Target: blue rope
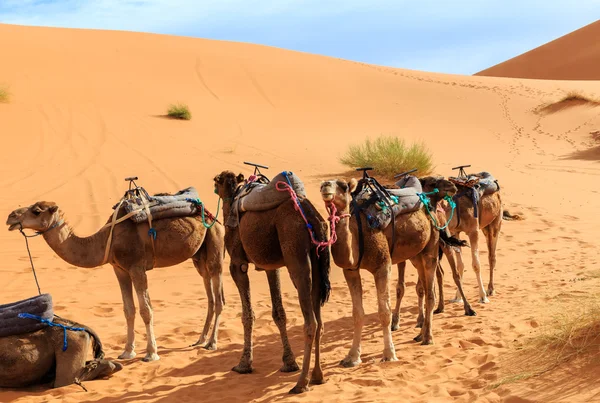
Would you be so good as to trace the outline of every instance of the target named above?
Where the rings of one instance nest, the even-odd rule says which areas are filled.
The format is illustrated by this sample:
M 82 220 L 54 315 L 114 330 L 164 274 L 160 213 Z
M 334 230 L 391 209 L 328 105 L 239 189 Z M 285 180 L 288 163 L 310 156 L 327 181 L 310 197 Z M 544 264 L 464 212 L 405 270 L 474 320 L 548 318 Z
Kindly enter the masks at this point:
M 430 217 L 431 218 L 436 229 L 443 230 L 447 228 L 453 217 L 456 206 L 456 204 L 450 196 L 447 195 L 443 198 L 451 205 L 451 213 L 449 218 L 444 226 L 440 227 L 437 222 L 437 221 L 431 211 L 432 210 L 431 206 L 431 202 L 428 196 L 430 195 L 439 193 L 439 189 L 435 188 L 432 192 L 424 193 L 417 193 L 417 195 L 425 207 Z
M 149 236 L 153 238 L 153 240 L 156 240 L 157 236 L 157 232 L 154 228 L 150 228 L 148 232 Z
M 66 351 L 68 346 L 67 343 L 67 330 L 74 331 L 86 331 L 86 329 L 67 326 L 62 324 L 55 323 L 47 319 L 34 315 L 27 313 L 19 313 L 17 317 L 23 318 L 27 318 L 37 320 L 43 323 L 53 327 L 58 327 L 62 328 L 64 332 L 63 345 L 62 351 Z

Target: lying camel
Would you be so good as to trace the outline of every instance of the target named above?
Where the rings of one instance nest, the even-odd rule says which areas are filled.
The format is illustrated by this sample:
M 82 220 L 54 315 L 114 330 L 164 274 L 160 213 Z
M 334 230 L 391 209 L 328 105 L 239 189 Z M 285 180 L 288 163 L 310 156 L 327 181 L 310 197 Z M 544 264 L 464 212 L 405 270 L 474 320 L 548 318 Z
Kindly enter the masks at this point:
M 291 199 L 274 208 L 263 211 L 246 211 L 241 217 L 237 228 L 225 225 L 225 244 L 231 258 L 230 272 L 240 294 L 242 305 L 242 321 L 244 328 L 244 347 L 240 361 L 232 370 L 239 373 L 249 373 L 253 371 L 252 335 L 255 317 L 251 306 L 249 278 L 247 272 L 249 263 L 254 264 L 256 269 L 266 271 L 272 300 L 272 311 L 273 319 L 279 330 L 283 346 L 283 363 L 282 372 L 292 372 L 298 370 L 294 354 L 289 343 L 286 328 L 286 314 L 282 303 L 279 276 L 279 268 L 286 266 L 297 292 L 304 320 L 304 356 L 302 364 L 302 370 L 297 383 L 290 393 L 301 393 L 309 390 L 309 372 L 313 339 L 315 346 L 315 364 L 310 380 L 310 384 L 321 384 L 325 382 L 320 361 L 320 343 L 323 327 L 321 316 L 321 308 L 327 299 L 330 291 L 329 276 L 329 252 L 328 248 L 319 252 L 313 244 L 305 222 L 296 207 L 295 201 Z M 236 175 L 230 171 L 224 171 L 214 178 L 216 192 L 223 200 L 224 223 L 228 223 L 232 212 L 232 203 L 241 186 L 245 182 L 242 174 Z M 327 224 L 307 198 L 299 203 L 320 242 L 327 239 Z
M 224 303 L 222 280 L 222 269 L 224 254 L 224 230 L 221 224 L 217 223 L 207 230 L 199 216 L 189 217 L 166 218 L 154 221 L 153 227 L 156 231 L 157 237 L 152 247 L 148 223 L 135 224 L 132 220 L 126 220 L 116 225 L 113 231 L 113 239 L 106 262 L 104 257 L 110 229 L 106 226 L 93 235 L 83 238 L 77 236 L 65 220 L 63 214 L 54 202 L 40 201 L 28 207 L 18 209 L 9 214 L 7 221 L 10 230 L 20 229 L 32 229 L 41 234 L 50 247 L 66 262 L 77 267 L 92 268 L 108 263 L 112 265 L 120 286 L 127 325 L 127 339 L 125 350 L 118 358 L 123 359 L 133 359 L 136 355 L 134 325 L 136 310 L 133 297 L 132 282 L 137 293 L 140 309 L 140 314 L 146 326 L 147 342 L 146 355 L 142 361 L 159 360 L 153 327 L 153 311 L 148 290 L 147 271 L 157 267 L 167 267 L 176 265 L 191 258 L 197 270 L 203 278 L 209 303 L 206 321 L 203 331 L 196 345 L 204 343 L 210 327 L 213 314 L 215 314 L 214 327 L 210 338 L 204 347 L 210 350 L 216 349 L 219 319 Z M 117 218 L 126 215 L 123 206 L 118 213 Z
M 49 326 L 34 332 L 0 338 L 0 388 L 17 388 L 51 382 L 52 387 L 56 388 L 95 379 L 107 377 L 123 368 L 120 363 L 104 359 L 101 341 L 95 332 L 88 327 L 56 317 L 53 322 L 72 327 L 82 328 L 86 331 L 67 331 L 66 336 L 67 348 L 64 352 L 64 332 L 62 328 Z M 92 361 L 85 361 L 92 341 L 94 356 Z
M 377 293 L 379 317 L 382 325 L 384 340 L 383 361 L 396 361 L 397 359 L 391 335 L 391 316 L 389 286 L 392 265 L 410 260 L 417 269 L 424 288 L 426 314 L 421 332 L 415 339 L 425 345 L 433 344 L 432 317 L 435 302 L 434 285 L 438 255 L 440 232 L 436 230 L 423 208 L 413 212 L 397 216 L 395 220 L 395 241 L 393 256 L 389 256 L 392 239 L 392 225 L 388 225 L 384 231 L 371 229 L 366 223 L 365 216 L 361 219 L 364 244 L 364 251 L 360 266 L 358 268 L 359 252 L 358 227 L 356 216 L 349 213 L 352 200 L 352 193 L 356 190 L 357 184 L 356 178 L 349 181 L 335 180 L 322 182 L 320 190 L 323 199 L 330 212 L 335 206 L 335 216 L 337 240 L 331 247 L 332 255 L 336 264 L 342 268 L 352 299 L 354 326 L 354 336 L 352 346 L 348 354 L 341 362 L 341 366 L 350 367 L 361 364 L 361 334 L 363 325 L 364 313 L 362 302 L 362 289 L 360 269 L 365 269 L 374 275 Z M 449 180 L 439 183 L 441 195 L 452 195 L 457 190 Z M 446 239 L 449 244 L 454 242 L 450 239 Z
M 459 236 L 461 232 L 465 232 L 469 239 L 471 249 L 473 269 L 476 275 L 481 303 L 489 303 L 488 295 L 494 295 L 494 271 L 496 264 L 496 249 L 503 218 L 503 207 L 501 197 L 499 192 L 483 195 L 480 199 L 478 210 L 478 218 L 475 218 L 473 201 L 470 195 L 470 188 L 457 184 L 458 193 L 458 201 L 459 207 L 450 221 L 448 228 L 451 234 Z M 487 241 L 490 276 L 487 294 L 484 286 L 480 271 L 479 248 L 479 229 L 481 229 Z M 464 271 L 464 264 L 461 253 L 457 253 L 458 269 L 461 279 Z M 463 299 L 458 290 L 454 302 L 459 302 Z M 445 211 L 448 220 L 451 212 L 450 208 L 446 204 Z M 428 192 L 432 190 L 429 186 L 423 185 L 423 191 Z
M 472 308 L 464 294 L 461 277 L 458 271 L 453 252 L 453 247 L 442 241 L 440 244 L 439 258 L 441 259 L 442 254 L 446 256 L 452 271 L 454 281 L 457 287 L 459 294 L 463 297 L 464 303 L 465 315 L 470 316 L 476 316 L 476 312 Z M 398 264 L 397 302 L 392 317 L 392 331 L 398 330 L 399 326 L 399 315 L 401 302 L 405 293 L 405 272 L 406 262 L 402 262 Z M 444 312 L 445 306 L 443 286 L 443 280 L 444 272 L 440 261 L 438 261 L 436 272 L 436 277 L 438 289 L 438 305 L 433 314 L 438 314 Z M 441 192 L 429 195 L 432 208 L 435 212 L 435 216 L 438 226 L 444 226 L 447 221 L 445 214 L 437 208 L 444 199 L 444 194 Z M 418 179 L 423 189 L 429 189 L 425 192 L 430 192 L 443 186 L 445 181 L 443 177 L 428 176 Z M 419 280 L 416 287 L 419 300 L 423 298 L 424 291 L 420 279 Z M 424 316 L 424 312 L 420 308 L 416 327 L 422 327 Z M 421 308 L 423 304 L 419 303 L 419 307 Z

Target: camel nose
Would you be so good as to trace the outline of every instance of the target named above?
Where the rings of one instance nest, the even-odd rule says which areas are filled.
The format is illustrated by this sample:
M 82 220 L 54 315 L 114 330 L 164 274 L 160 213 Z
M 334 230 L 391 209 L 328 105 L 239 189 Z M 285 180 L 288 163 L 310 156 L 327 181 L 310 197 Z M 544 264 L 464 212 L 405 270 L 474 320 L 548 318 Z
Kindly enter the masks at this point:
M 331 193 L 323 193 L 322 196 L 323 200 L 326 201 L 331 201 L 333 198 L 333 194 Z

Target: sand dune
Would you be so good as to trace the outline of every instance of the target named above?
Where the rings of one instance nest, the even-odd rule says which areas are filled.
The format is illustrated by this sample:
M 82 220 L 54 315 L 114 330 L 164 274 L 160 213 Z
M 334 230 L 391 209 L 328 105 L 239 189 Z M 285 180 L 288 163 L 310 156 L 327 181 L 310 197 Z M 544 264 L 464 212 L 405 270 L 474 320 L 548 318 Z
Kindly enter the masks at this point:
M 415 270 L 408 265 L 408 290 L 399 329 L 393 336 L 400 362 L 380 363 L 382 338 L 372 277 L 364 275 L 366 321 L 363 339 L 363 364 L 350 370 L 337 366 L 351 345 L 352 318 L 350 298 L 340 268 L 332 267 L 333 294 L 324 311 L 323 361 L 328 382 L 299 397 L 286 395 L 298 375 L 279 373 L 281 346 L 271 315 L 269 293 L 264 273 L 250 271 L 255 317 L 255 373 L 243 376 L 229 371 L 239 360 L 243 340 L 239 296 L 229 273 L 225 273 L 226 306 L 222 317 L 219 350 L 213 352 L 186 347 L 197 339 L 207 306 L 203 283 L 190 262 L 149 272 L 150 291 L 155 312 L 155 328 L 161 361 L 148 364 L 135 359 L 111 379 L 87 382 L 88 394 L 76 386 L 55 390 L 0 391 L 0 401 L 180 402 L 197 401 L 389 401 L 391 396 L 400 401 L 522 401 L 535 398 L 527 384 L 510 383 L 491 389 L 501 378 L 501 357 L 541 329 L 552 313 L 597 293 L 600 288 L 598 252 L 597 229 L 600 224 L 598 190 L 600 150 L 589 132 L 600 130 L 600 107 L 578 106 L 540 114 L 540 106 L 559 100 L 568 90 L 600 94 L 600 81 L 552 81 L 435 74 L 381 67 L 262 46 L 159 35 L 0 25 L 0 83 L 9 86 L 12 102 L 0 105 L 0 215 L 41 199 L 57 201 L 80 236 L 91 234 L 105 222 L 125 188 L 124 176 L 136 175 L 150 192 L 175 191 L 193 184 L 213 211 L 217 205 L 211 178 L 225 168 L 249 174 L 244 159 L 270 165 L 270 176 L 285 169 L 299 174 L 323 215 L 325 210 L 318 197 L 319 182 L 347 171 L 337 160 L 348 144 L 383 133 L 427 142 L 434 154 L 437 173 L 448 175 L 452 166 L 469 162 L 474 169 L 490 171 L 499 179 L 507 208 L 524 213 L 526 220 L 503 223 L 496 280 L 498 293 L 488 305 L 477 304 L 476 280 L 469 266 L 465 275 L 465 289 L 479 316 L 465 318 L 461 306 L 451 305 L 433 320 L 435 346 L 414 344 L 416 315 Z M 62 262 L 40 238 L 30 241 L 43 292 L 52 293 L 57 314 L 91 325 L 103 338 L 108 358 L 120 354 L 125 341 L 125 324 L 117 281 L 111 268 L 79 269 Z M 36 291 L 22 238 L 16 232 L 0 231 L 1 304 L 32 296 Z M 291 342 L 297 357 L 302 353 L 302 319 L 293 284 L 282 276 Z M 163 118 L 169 103 L 186 102 L 194 115 L 191 121 L 175 121 Z M 588 397 L 558 390 L 550 398 L 575 401 Z M 144 326 L 137 316 L 138 350 L 144 346 Z M 485 246 L 481 250 L 484 279 L 489 275 Z M 447 274 L 446 296 L 454 293 Z
M 487 76 L 521 78 L 560 80 L 600 80 L 600 73 L 598 67 L 600 60 L 600 44 L 598 40 L 600 36 L 600 20 L 515 57 L 476 73 L 475 76 Z

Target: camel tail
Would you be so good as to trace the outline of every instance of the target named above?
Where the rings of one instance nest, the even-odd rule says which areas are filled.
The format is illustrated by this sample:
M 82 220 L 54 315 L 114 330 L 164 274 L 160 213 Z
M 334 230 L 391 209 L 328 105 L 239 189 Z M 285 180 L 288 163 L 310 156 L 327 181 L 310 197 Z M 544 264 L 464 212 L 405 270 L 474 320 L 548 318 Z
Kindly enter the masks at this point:
M 445 230 L 441 230 L 439 231 L 440 235 L 440 241 L 449 246 L 456 247 L 467 247 L 469 246 L 467 242 L 465 240 L 461 240 L 453 236 L 448 235 L 448 234 Z
M 312 284 L 313 294 L 318 293 L 320 305 L 322 306 L 328 301 L 331 291 L 330 276 L 330 246 L 318 249 L 313 243 L 310 250 L 312 271 Z M 327 241 L 328 234 L 326 222 L 309 200 L 305 199 L 301 204 L 307 218 L 313 229 L 316 240 L 322 242 Z

